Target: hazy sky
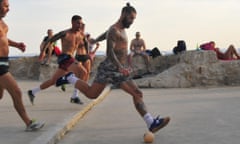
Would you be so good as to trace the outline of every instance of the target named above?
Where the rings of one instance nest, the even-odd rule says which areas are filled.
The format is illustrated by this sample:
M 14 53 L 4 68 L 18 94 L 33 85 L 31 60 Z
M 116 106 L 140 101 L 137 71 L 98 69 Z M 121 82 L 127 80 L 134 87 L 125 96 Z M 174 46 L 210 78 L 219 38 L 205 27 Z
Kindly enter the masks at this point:
M 140 31 L 144 40 L 146 41 L 147 48 L 152 49 L 153 47 L 157 47 L 161 50 L 167 51 L 171 50 L 176 44 L 178 39 L 185 40 L 187 45 L 187 49 L 195 49 L 197 44 L 209 41 L 214 40 L 219 47 L 222 48 L 228 47 L 230 44 L 234 44 L 237 48 L 240 47 L 240 7 L 240 0 L 127 0 L 70 0 L 9 0 L 10 4 L 10 10 L 5 20 L 9 26 L 9 38 L 18 41 L 23 41 L 27 44 L 27 49 L 25 53 L 39 53 L 39 45 L 46 33 L 46 29 L 50 28 L 57 32 L 71 27 L 71 17 L 76 14 L 81 15 L 86 24 L 86 31 L 90 33 L 94 37 L 96 37 L 107 29 L 118 20 L 122 7 L 125 6 L 126 2 L 130 2 L 137 10 L 137 17 L 133 25 L 127 30 L 129 41 L 135 37 L 135 32 Z M 19 55 L 22 53 L 12 48 L 9 55 Z M 101 47 L 100 50 L 105 51 L 105 43 L 101 43 Z

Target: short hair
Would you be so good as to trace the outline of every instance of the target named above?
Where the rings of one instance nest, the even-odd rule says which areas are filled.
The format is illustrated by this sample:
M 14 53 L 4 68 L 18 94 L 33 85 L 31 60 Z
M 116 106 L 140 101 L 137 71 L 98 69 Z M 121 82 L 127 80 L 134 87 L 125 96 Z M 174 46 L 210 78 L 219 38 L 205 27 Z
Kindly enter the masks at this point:
M 122 14 L 125 13 L 130 14 L 132 12 L 137 13 L 135 8 L 130 5 L 130 3 L 127 3 L 125 7 L 123 7 L 121 12 Z
M 80 19 L 81 21 L 82 17 L 78 15 L 74 15 L 74 17 L 73 15 L 71 21 L 75 21 Z

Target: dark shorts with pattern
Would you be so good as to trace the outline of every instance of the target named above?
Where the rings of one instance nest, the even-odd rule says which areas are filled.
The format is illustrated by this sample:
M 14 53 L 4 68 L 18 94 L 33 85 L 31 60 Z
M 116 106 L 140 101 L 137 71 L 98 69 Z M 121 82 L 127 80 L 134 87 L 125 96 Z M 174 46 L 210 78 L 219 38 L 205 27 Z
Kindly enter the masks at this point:
M 75 62 L 75 59 L 70 55 L 64 54 L 62 54 L 58 56 L 58 60 L 59 68 L 64 70 L 67 71 L 69 66 Z
M 101 83 L 105 83 L 103 84 L 109 83 L 113 84 L 115 86 L 119 87 L 121 83 L 127 81 L 131 80 L 131 78 L 127 76 L 125 76 L 121 73 L 119 71 L 117 66 L 113 64 L 111 60 L 107 59 L 106 58 L 103 62 L 102 61 L 98 67 L 98 70 L 96 76 L 94 80 L 94 82 Z
M 9 72 L 9 64 L 8 57 L 0 57 L 0 76 L 4 75 L 5 74 L 8 72 Z
M 75 58 L 77 61 L 84 63 L 88 60 L 90 60 L 90 56 L 88 55 L 76 55 Z

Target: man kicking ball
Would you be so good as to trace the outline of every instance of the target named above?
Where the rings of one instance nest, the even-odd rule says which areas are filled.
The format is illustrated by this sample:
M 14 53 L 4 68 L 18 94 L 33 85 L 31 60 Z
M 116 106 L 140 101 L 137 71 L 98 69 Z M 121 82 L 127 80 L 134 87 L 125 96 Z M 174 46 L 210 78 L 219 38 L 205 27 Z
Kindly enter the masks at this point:
M 135 8 L 131 6 L 128 2 L 126 6 L 122 8 L 121 15 L 118 21 L 109 28 L 109 30 L 96 39 L 95 42 L 100 41 L 106 39 L 107 41 L 107 56 L 105 60 L 99 65 L 97 74 L 94 81 L 90 87 L 86 82 L 77 78 L 73 73 L 69 73 L 63 77 L 59 78 L 56 83 L 56 86 L 60 86 L 68 83 L 72 84 L 90 99 L 94 99 L 98 97 L 107 85 L 107 84 L 111 83 L 119 87 L 129 94 L 133 97 L 133 101 L 136 109 L 143 118 L 147 125 L 149 130 L 154 133 L 168 124 L 170 120 L 170 117 L 161 117 L 153 118 L 151 114 L 148 112 L 146 107 L 143 101 L 143 94 L 131 78 L 130 75 L 131 69 L 129 66 L 127 56 L 128 58 L 128 41 L 126 33 L 124 28 L 129 28 L 131 24 L 132 24 L 136 17 L 136 12 Z

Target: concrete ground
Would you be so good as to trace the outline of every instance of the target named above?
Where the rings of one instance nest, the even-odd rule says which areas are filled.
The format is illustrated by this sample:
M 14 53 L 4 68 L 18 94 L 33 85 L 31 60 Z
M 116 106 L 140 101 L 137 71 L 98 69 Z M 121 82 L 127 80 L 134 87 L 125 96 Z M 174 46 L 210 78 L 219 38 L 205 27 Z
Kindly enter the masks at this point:
M 212 88 L 208 89 L 204 88 L 184 89 L 144 89 L 144 100 L 150 112 L 155 116 L 159 114 L 163 116 L 170 116 L 171 118 L 169 125 L 155 134 L 155 144 L 238 144 L 240 139 L 240 127 L 239 123 L 240 119 L 240 112 L 239 108 L 240 104 L 240 98 L 239 91 L 240 87 L 225 87 L 223 88 Z M 125 143 L 134 144 L 143 144 L 143 136 L 147 129 L 145 124 L 134 108 L 130 97 L 120 90 L 113 90 L 108 96 L 79 122 L 59 143 L 60 144 L 77 144 L 81 143 L 88 144 L 121 144 Z
M 67 131 L 71 129 L 73 125 L 77 123 L 91 108 L 103 99 L 104 93 L 99 99 L 95 100 L 89 100 L 80 94 L 80 98 L 84 101 L 84 105 L 79 105 L 70 103 L 70 97 L 74 88 L 68 84 L 67 91 L 63 93 L 60 89 L 53 86 L 47 89 L 36 94 L 35 103 L 33 107 L 28 98 L 27 94 L 27 90 L 35 87 L 39 86 L 40 82 L 32 81 L 19 81 L 18 83 L 22 90 L 23 96 L 23 100 L 27 111 L 30 117 L 36 119 L 40 121 L 44 121 L 46 124 L 40 131 L 34 132 L 25 132 L 26 125 L 22 121 L 13 107 L 12 100 L 6 90 L 4 93 L 3 99 L 0 102 L 0 143 L 3 144 L 52 144 L 57 142 Z
M 108 144 L 113 143 L 118 144 L 122 143 L 143 144 L 143 135 L 147 130 L 145 123 L 135 110 L 132 101 L 131 97 L 122 91 L 117 89 L 112 90 L 109 95 L 107 89 L 98 100 L 89 100 L 82 96 L 81 97 L 85 103 L 84 105 L 78 105 L 69 103 L 70 96 L 72 93 L 73 88 L 69 85 L 66 92 L 62 92 L 59 88 L 52 87 L 37 94 L 34 107 L 30 103 L 27 96 L 27 89 L 37 87 L 41 82 L 31 81 L 19 81 L 19 85 L 22 89 L 23 93 L 23 101 L 30 116 L 46 123 L 45 127 L 41 130 L 37 132 L 24 132 L 25 125 L 14 110 L 10 96 L 5 91 L 3 99 L 0 102 L 0 144 L 51 144 L 55 143 L 64 144 L 77 144 L 81 143 L 86 144 Z M 159 115 L 166 116 L 170 116 L 171 120 L 168 126 L 155 134 L 155 144 L 238 144 L 240 139 L 240 112 L 239 108 L 240 102 L 239 87 L 223 87 L 219 88 L 202 88 L 180 89 L 143 89 L 145 102 L 150 112 L 155 116 Z

